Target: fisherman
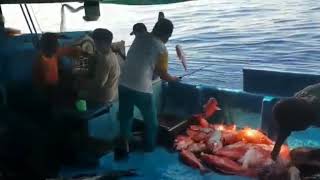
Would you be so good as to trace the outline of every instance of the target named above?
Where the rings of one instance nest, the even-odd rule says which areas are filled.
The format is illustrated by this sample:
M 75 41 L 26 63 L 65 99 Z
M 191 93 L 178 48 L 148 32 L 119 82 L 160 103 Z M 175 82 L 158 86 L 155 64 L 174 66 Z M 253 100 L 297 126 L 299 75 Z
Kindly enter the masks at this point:
M 303 89 L 295 94 L 294 97 L 288 98 L 280 101 L 274 106 L 273 111 L 273 119 L 277 122 L 278 128 L 276 143 L 274 148 L 272 152 L 272 159 L 276 160 L 280 151 L 282 145 L 290 134 L 294 131 L 301 131 L 305 130 L 311 126 L 319 126 L 320 114 L 320 83 L 311 85 Z
M 119 110 L 120 130 L 120 145 L 116 150 L 116 155 L 120 158 L 126 157 L 129 151 L 128 146 L 128 141 L 131 135 L 131 127 L 133 119 L 133 109 L 135 104 L 140 109 L 145 123 L 145 151 L 153 151 L 156 145 L 158 121 L 157 118 L 156 106 L 153 98 L 152 79 L 154 71 L 162 79 L 166 81 L 174 82 L 179 80 L 179 78 L 171 76 L 168 72 L 168 53 L 165 46 L 173 31 L 173 23 L 169 20 L 162 17 L 155 25 L 151 33 L 146 33 L 140 36 L 136 36 L 133 43 L 130 48 L 127 55 L 127 60 L 122 69 L 122 73 L 120 77 L 119 94 Z
M 58 95 L 60 91 L 60 81 L 61 81 L 59 73 L 60 69 L 59 66 L 59 62 L 61 58 L 65 56 L 75 58 L 73 59 L 78 59 L 81 55 L 86 54 L 81 49 L 69 47 L 59 47 L 59 43 L 58 41 L 59 35 L 55 33 L 44 33 L 41 37 L 40 41 L 39 52 L 33 67 L 33 80 L 35 85 L 47 95 L 47 97 L 51 103 L 56 102 L 60 100 Z
M 98 28 L 93 31 L 92 37 L 94 41 L 95 47 L 95 52 L 91 60 L 94 62 L 91 70 L 94 76 L 84 79 L 80 86 L 81 92 L 79 96 L 84 99 L 95 104 L 101 104 L 110 103 L 116 99 L 118 94 L 118 82 L 120 75 L 120 66 L 116 55 L 111 49 L 113 37 L 113 33 L 106 29 Z
M 40 120 L 34 125 L 43 131 L 39 132 L 34 132 L 36 137 L 41 137 L 38 141 L 39 146 L 32 145 L 32 153 L 31 157 L 41 157 L 45 156 L 46 160 L 39 158 L 34 158 L 32 162 L 36 167 L 41 169 L 46 168 L 50 168 L 43 165 L 44 167 L 41 166 L 42 163 L 55 164 L 59 162 L 61 157 L 66 157 L 67 152 L 63 147 L 71 147 L 66 143 L 72 136 L 68 127 L 70 122 L 62 121 L 66 119 L 60 117 L 56 110 L 60 110 L 62 106 L 70 102 L 73 104 L 73 98 L 76 98 L 76 95 L 72 88 L 71 83 L 70 86 L 64 87 L 66 83 L 62 85 L 65 77 L 61 72 L 61 67 L 59 64 L 63 57 L 69 57 L 75 59 L 79 59 L 79 57 L 87 54 L 78 48 L 66 47 L 60 47 L 58 40 L 60 38 L 59 34 L 53 33 L 43 33 L 39 42 L 39 51 L 33 65 L 33 81 L 35 89 L 44 100 L 43 104 L 41 104 L 41 113 L 35 117 Z M 72 96 L 66 96 L 68 93 L 64 90 L 68 90 Z M 49 162 L 41 162 L 45 160 Z
M 148 33 L 147 29 L 144 23 L 138 23 L 134 24 L 132 32 L 129 34 L 132 35 L 139 36 L 141 34 Z M 158 77 L 154 72 L 152 79 L 153 80 L 159 79 L 159 75 Z

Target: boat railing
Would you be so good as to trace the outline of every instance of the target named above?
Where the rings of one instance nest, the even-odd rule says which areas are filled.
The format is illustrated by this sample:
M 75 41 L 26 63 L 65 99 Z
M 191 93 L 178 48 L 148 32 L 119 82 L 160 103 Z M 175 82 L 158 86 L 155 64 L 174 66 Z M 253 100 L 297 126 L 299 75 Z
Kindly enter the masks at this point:
M 281 97 L 287 97 L 291 96 L 296 92 L 311 84 L 315 84 L 320 82 L 320 74 L 312 74 L 292 72 L 279 71 L 259 69 L 254 69 L 244 68 L 243 71 L 243 90 L 247 92 L 276 96 Z

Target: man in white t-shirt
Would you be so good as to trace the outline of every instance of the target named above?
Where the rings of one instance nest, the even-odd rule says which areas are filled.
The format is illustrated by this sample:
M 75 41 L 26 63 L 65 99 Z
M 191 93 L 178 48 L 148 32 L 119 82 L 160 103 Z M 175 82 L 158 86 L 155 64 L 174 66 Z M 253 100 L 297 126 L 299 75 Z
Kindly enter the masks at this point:
M 154 73 L 162 79 L 166 81 L 178 81 L 180 78 L 171 76 L 168 72 L 168 53 L 165 44 L 171 36 L 173 29 L 173 25 L 171 21 L 162 17 L 155 25 L 151 33 L 137 33 L 134 41 L 129 50 L 127 55 L 127 59 L 122 69 L 122 73 L 120 77 L 119 88 L 119 112 L 121 144 L 119 148 L 115 151 L 121 156 L 126 156 L 128 151 L 128 146 L 127 142 L 130 138 L 131 134 L 131 129 L 133 118 L 133 114 L 134 106 L 137 106 L 141 112 L 145 123 L 145 151 L 153 151 L 156 144 L 157 129 L 158 125 L 156 107 L 153 95 L 152 80 Z

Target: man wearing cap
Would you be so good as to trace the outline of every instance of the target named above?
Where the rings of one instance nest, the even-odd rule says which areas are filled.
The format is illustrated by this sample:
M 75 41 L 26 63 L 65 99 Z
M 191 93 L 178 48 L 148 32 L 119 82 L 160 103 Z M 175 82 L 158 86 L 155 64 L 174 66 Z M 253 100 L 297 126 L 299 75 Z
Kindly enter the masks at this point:
M 141 34 L 135 38 L 133 43 L 130 48 L 127 55 L 127 60 L 122 69 L 122 73 L 120 77 L 119 94 L 119 110 L 120 130 L 120 145 L 116 150 L 116 156 L 122 158 L 126 156 L 129 150 L 127 143 L 131 136 L 131 127 L 133 119 L 133 112 L 134 106 L 137 106 L 141 112 L 145 123 L 145 139 L 144 147 L 146 151 L 153 151 L 156 144 L 158 122 L 155 101 L 153 95 L 152 81 L 153 73 L 156 73 L 162 80 L 174 82 L 179 80 L 179 78 L 171 76 L 167 71 L 168 65 L 168 53 L 165 44 L 171 36 L 173 29 L 173 25 L 170 20 L 163 18 L 156 23 L 151 33 L 147 33 Z
M 91 71 L 93 72 L 93 76 L 88 79 L 84 80 L 82 84 L 82 90 L 80 94 L 80 97 L 89 101 L 93 103 L 109 103 L 115 100 L 117 96 L 118 92 L 118 81 L 120 74 L 120 66 L 116 55 L 111 49 L 112 42 L 113 38 L 113 34 L 109 30 L 105 29 L 98 28 L 93 31 L 92 37 L 94 41 L 96 51 L 91 59 L 93 63 Z

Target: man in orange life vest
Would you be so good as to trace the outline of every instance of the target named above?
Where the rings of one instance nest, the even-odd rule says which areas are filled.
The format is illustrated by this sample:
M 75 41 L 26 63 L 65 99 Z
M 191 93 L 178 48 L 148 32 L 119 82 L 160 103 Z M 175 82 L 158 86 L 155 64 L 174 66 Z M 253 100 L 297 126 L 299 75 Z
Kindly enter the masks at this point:
M 81 49 L 68 47 L 62 47 L 64 48 L 59 47 L 58 39 L 58 35 L 54 33 L 44 33 L 40 40 L 40 51 L 35 62 L 33 69 L 33 80 L 36 86 L 46 94 L 48 99 L 52 103 L 57 101 L 55 100 L 59 100 L 58 96 L 60 76 L 59 78 L 59 72 L 58 61 L 64 56 L 76 58 L 80 57 L 83 53 Z

